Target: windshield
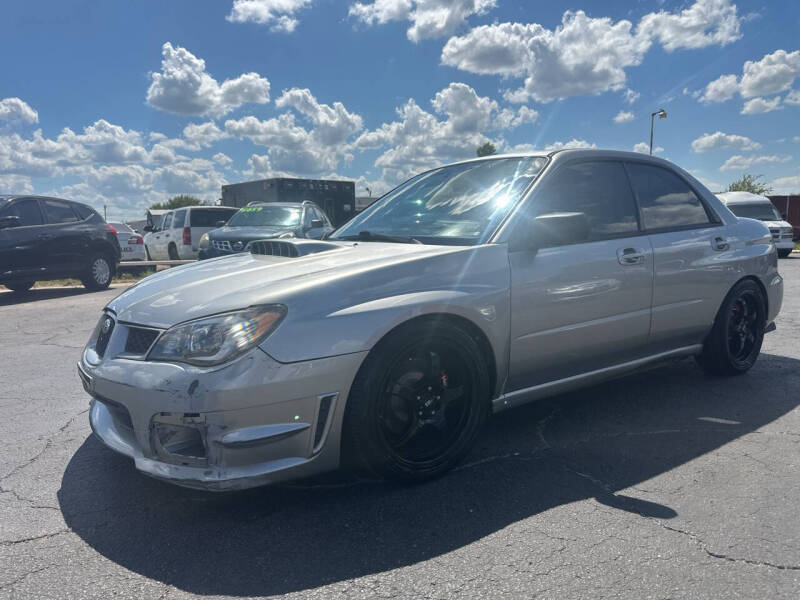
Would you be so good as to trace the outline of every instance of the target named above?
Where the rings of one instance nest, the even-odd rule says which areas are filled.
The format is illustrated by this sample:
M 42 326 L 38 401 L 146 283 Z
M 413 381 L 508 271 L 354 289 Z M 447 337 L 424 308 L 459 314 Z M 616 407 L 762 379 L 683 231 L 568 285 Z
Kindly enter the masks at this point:
M 259 206 L 250 206 L 242 208 L 230 218 L 227 225 L 233 227 L 265 226 L 286 227 L 292 227 L 300 224 L 300 207 L 274 206 L 257 205 Z
M 739 204 L 728 205 L 728 208 L 738 217 L 743 217 L 767 221 L 779 221 L 783 219 L 776 209 L 771 203 L 761 202 L 763 203 Z
M 362 232 L 401 238 L 413 238 L 424 243 L 438 244 L 471 245 L 485 242 L 503 219 L 511 210 L 529 185 L 538 175 L 547 161 L 543 156 L 492 159 L 447 166 L 418 175 L 384 196 L 334 233 L 335 238 L 356 237 Z

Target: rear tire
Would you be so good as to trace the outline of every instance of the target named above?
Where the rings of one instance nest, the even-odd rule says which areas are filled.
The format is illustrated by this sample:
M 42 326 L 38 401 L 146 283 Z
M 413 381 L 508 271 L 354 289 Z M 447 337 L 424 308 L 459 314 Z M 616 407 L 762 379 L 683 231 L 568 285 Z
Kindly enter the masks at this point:
M 792 250 L 793 249 L 781 249 L 777 250 L 779 258 L 786 258 L 791 254 Z
M 179 260 L 180 258 L 178 254 L 176 246 L 174 244 L 170 244 L 168 248 L 168 253 L 170 261 L 171 260 Z
M 460 327 L 432 319 L 425 319 L 401 328 L 389 334 L 372 350 L 357 374 L 350 392 L 345 413 L 343 445 L 350 461 L 381 477 L 407 482 L 419 482 L 438 477 L 453 467 L 471 450 L 488 418 L 491 394 L 489 369 L 476 341 Z
M 737 283 L 727 295 L 718 312 L 712 329 L 697 360 L 700 366 L 709 374 L 726 376 L 743 374 L 755 364 L 761 349 L 766 321 L 766 301 L 759 285 L 750 279 Z
M 88 265 L 87 270 L 81 280 L 84 286 L 88 289 L 94 291 L 98 291 L 108 288 L 114 275 L 115 267 L 113 263 L 105 255 L 99 254 L 93 256 Z
M 10 283 L 5 283 L 4 286 L 16 293 L 20 294 L 28 292 L 34 284 L 36 282 L 32 280 L 28 280 L 26 281 L 21 281 Z

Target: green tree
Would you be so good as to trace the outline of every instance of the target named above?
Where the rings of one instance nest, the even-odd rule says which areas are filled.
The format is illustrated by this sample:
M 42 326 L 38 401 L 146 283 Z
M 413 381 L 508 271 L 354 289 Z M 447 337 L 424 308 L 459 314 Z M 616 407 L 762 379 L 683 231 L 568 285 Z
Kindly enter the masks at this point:
M 727 192 L 736 191 L 745 191 L 759 195 L 764 195 L 770 193 L 773 188 L 762 181 L 763 175 L 744 174 L 740 179 L 735 181 L 728 186 L 725 191 Z
M 155 209 L 172 210 L 188 206 L 208 205 L 209 204 L 189 195 L 177 195 L 164 202 L 155 203 L 150 206 L 150 209 Z
M 496 147 L 490 142 L 486 142 L 486 143 L 478 147 L 476 153 L 478 157 L 490 156 L 496 153 Z

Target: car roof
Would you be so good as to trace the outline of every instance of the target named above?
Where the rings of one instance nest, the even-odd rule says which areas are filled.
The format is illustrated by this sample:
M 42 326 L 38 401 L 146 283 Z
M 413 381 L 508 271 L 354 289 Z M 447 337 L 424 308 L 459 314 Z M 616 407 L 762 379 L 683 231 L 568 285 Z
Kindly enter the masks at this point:
M 673 163 L 662 158 L 637 152 L 595 148 L 567 148 L 549 151 L 545 150 L 540 151 L 534 150 L 523 152 L 496 154 L 459 161 L 440 166 L 445 166 L 509 158 L 556 158 L 560 160 L 578 158 L 615 158 L 619 160 L 633 160 L 641 162 L 648 162 L 663 166 L 674 167 Z
M 772 203 L 766 196 L 754 194 L 746 191 L 734 191 L 732 192 L 727 192 L 716 194 L 726 205 L 734 204 L 753 203 Z
M 189 206 L 181 207 L 171 210 L 175 211 L 185 209 L 199 210 L 214 209 L 231 209 L 236 210 L 236 207 L 218 206 L 199 205 L 195 206 Z
M 263 202 L 254 202 L 249 204 L 248 206 L 272 206 L 295 207 L 300 207 L 306 204 L 316 204 L 311 201 L 287 202 L 273 202 L 265 201 Z

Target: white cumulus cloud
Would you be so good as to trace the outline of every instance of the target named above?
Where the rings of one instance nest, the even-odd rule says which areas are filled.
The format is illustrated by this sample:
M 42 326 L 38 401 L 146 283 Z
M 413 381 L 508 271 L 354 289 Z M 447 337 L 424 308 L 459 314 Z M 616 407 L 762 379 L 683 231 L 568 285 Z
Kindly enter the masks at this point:
M 792 160 L 792 156 L 764 155 L 753 155 L 749 156 L 737 155 L 733 155 L 724 162 L 720 169 L 722 171 L 744 171 L 756 165 L 774 163 L 786 163 Z
M 649 154 L 650 150 L 649 143 L 645 142 L 639 142 L 634 145 L 633 151 L 644 154 Z M 653 148 L 653 154 L 660 153 L 664 151 L 664 147 L 657 146 Z
M 629 122 L 634 120 L 634 114 L 629 111 L 620 111 L 613 119 L 614 122 L 619 124 Z
M 368 25 L 384 24 L 390 21 L 408 21 L 412 24 L 407 31 L 407 37 L 414 42 L 453 34 L 471 16 L 484 14 L 496 6 L 497 0 L 375 0 L 369 3 L 356 2 L 349 7 L 349 15 Z
M 476 27 L 464 35 L 450 38 L 442 50 L 441 59 L 442 64 L 477 74 L 489 74 L 524 79 L 523 87 L 505 93 L 508 101 L 521 102 L 531 98 L 544 102 L 577 95 L 588 95 L 625 89 L 627 68 L 639 65 L 653 43 L 659 43 L 668 51 L 729 44 L 740 36 L 736 7 L 728 0 L 697 0 L 692 6 L 678 13 L 657 12 L 645 15 L 636 27 L 628 20 L 615 21 L 606 17 L 590 17 L 583 11 L 565 11 L 560 24 L 552 30 L 537 23 L 498 23 Z M 637 97 L 626 92 L 626 96 L 631 103 Z
M 205 61 L 182 47 L 174 47 L 168 42 L 163 45 L 161 71 L 152 74 L 152 81 L 147 92 L 147 103 L 158 109 L 177 114 L 219 117 L 246 103 L 256 103 L 263 104 L 269 101 L 270 82 L 256 73 L 247 73 L 220 83 L 207 73 Z
M 295 15 L 300 10 L 308 7 L 312 4 L 312 0 L 234 0 L 230 13 L 226 18 L 229 22 L 240 23 L 251 22 L 264 25 L 270 25 L 271 31 L 290 33 L 294 31 L 299 22 Z
M 24 101 L 16 97 L 11 97 L 0 100 L 0 121 L 22 121 L 28 123 L 38 123 L 38 113 Z
M 731 99 L 739 90 L 739 85 L 737 76 L 732 74 L 723 75 L 708 84 L 699 99 L 704 103 L 714 103 L 723 102 Z
M 740 114 L 761 114 L 781 109 L 781 96 L 776 96 L 769 100 L 761 97 L 753 98 L 744 103 Z
M 706 133 L 692 141 L 691 146 L 692 150 L 697 153 L 701 153 L 721 149 L 757 150 L 762 145 L 745 136 L 734 134 L 728 134 L 718 131 L 712 134 Z

